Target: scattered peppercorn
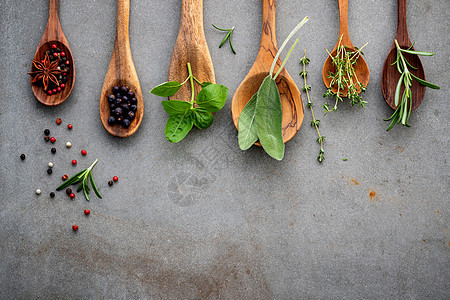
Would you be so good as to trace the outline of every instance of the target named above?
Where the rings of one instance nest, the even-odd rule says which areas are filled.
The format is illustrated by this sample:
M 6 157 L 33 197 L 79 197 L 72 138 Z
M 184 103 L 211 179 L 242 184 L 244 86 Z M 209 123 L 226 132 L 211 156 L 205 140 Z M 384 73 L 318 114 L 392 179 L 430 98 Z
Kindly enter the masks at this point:
M 41 190 L 39 189 L 37 189 L 36 192 L 37 195 L 40 195 L 41 194 Z
M 64 181 L 68 179 L 68 175 L 66 174 L 64 175 L 60 178 Z
M 20 156 L 21 160 L 25 160 L 26 157 L 25 154 L 21 154 Z
M 50 195 L 51 198 L 54 198 L 55 197 L 55 193 L 53 192 L 51 192 Z
M 89 209 L 85 209 L 84 212 L 85 215 L 89 215 L 90 214 L 90 210 Z
M 67 126 L 70 131 L 73 127 L 72 124 L 68 124 L 68 126 Z
M 66 142 L 66 147 L 69 148 L 72 146 L 71 142 Z
M 56 120 L 56 124 L 59 125 L 62 123 L 62 119 L 61 118 L 57 118 Z M 56 88 L 55 91 L 56 93 Z
M 51 143 L 55 143 L 56 142 L 56 138 L 55 137 L 51 137 L 50 140 Z
M 45 136 L 44 138 L 45 142 L 47 142 L 51 139 L 50 138 L 49 136 Z
M 71 188 L 67 188 L 66 190 L 66 194 L 68 195 L 72 194 L 72 189 Z
M 72 227 L 73 231 L 77 231 L 78 229 L 78 225 L 73 225 Z
M 75 194 L 73 193 L 72 192 L 69 196 L 71 197 L 69 198 L 73 198 L 71 199 L 75 198 Z
M 52 174 L 52 170 L 50 167 L 48 170 L 47 168 L 47 172 L 49 175 Z
M 114 184 L 112 180 L 110 180 L 109 182 L 108 180 L 108 185 L 111 186 Z
M 46 129 L 45 128 L 44 133 L 46 136 L 50 135 L 50 130 L 48 129 Z
M 55 154 L 56 152 L 56 148 L 51 148 L 51 153 Z
M 114 176 L 113 179 L 114 182 L 117 182 L 118 181 L 118 177 L 116 176 Z
M 78 162 L 74 159 L 73 161 L 72 159 L 72 165 L 76 165 L 77 163 Z
M 48 165 L 49 168 L 53 168 L 54 164 L 51 162 L 49 162 Z
M 84 156 L 87 155 L 87 151 L 85 150 L 81 150 L 81 154 Z

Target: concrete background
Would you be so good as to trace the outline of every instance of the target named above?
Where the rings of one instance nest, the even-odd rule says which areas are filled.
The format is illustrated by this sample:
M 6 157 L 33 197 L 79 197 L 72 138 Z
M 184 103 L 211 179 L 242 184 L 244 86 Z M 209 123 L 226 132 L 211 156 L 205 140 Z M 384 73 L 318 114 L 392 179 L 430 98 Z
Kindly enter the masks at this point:
M 448 125 L 450 2 L 446 0 L 408 1 L 408 31 L 418 50 L 434 51 L 436 55 L 422 59 L 428 80 L 442 87 L 440 91 L 428 89 L 421 105 L 411 116 L 411 128 L 396 127 L 390 132 L 384 131 L 389 123 L 382 121 L 393 112 L 383 101 L 380 84 L 382 66 L 396 31 L 397 1 L 349 1 L 349 25 L 352 40 L 357 47 L 369 42 L 365 51 L 371 74 L 370 84 L 364 97 L 369 103 L 364 110 L 340 102 L 338 112 L 323 116 L 320 107 L 324 102 L 321 72 L 326 56 L 325 48 L 332 49 L 338 37 L 338 1 L 313 0 L 277 1 L 277 32 L 279 44 L 305 15 L 311 19 L 299 32 L 300 42 L 287 65 L 288 70 L 301 88 L 299 59 L 305 47 L 311 62 L 308 68 L 313 100 L 326 142 L 324 164 L 315 161 L 319 150 L 309 112 L 305 107 L 305 120 L 298 134 L 287 144 L 284 161 L 276 162 L 256 147 L 244 152 L 240 151 L 230 114 L 231 98 L 253 63 L 259 46 L 262 16 L 260 0 L 206 0 L 204 4 L 205 31 L 215 68 L 217 82 L 230 87 L 229 98 L 223 110 L 215 115 L 215 123 L 207 130 L 194 130 L 178 145 L 165 141 L 164 128 L 167 116 L 159 102 L 163 99 L 149 94 L 151 88 L 166 80 L 169 62 L 178 31 L 181 1 L 132 1 L 130 27 L 131 48 L 145 99 L 145 114 L 140 129 L 129 139 L 111 137 L 102 127 L 98 111 L 99 96 L 112 51 L 115 33 L 116 2 L 112 0 L 60 1 L 60 14 L 62 25 L 75 57 L 77 75 L 75 87 L 69 99 L 59 107 L 49 108 L 38 103 L 32 94 L 27 73 L 45 27 L 48 13 L 47 1 L 0 0 L 0 40 L 2 105 L 0 112 L 0 299 L 62 298 L 169 299 L 444 299 L 450 298 L 449 277 L 448 149 L 449 145 Z M 60 176 L 89 166 L 95 158 L 99 159 L 93 175 L 104 198 L 86 201 L 79 193 L 73 202 L 61 191 L 53 199 L 48 196 L 61 182 Z M 234 41 L 237 56 L 227 47 L 217 49 L 224 35 L 212 28 L 211 23 L 224 27 L 235 26 Z M 49 128 L 57 139 L 57 153 L 53 156 L 43 138 L 44 128 Z M 106 183 L 116 174 L 120 181 L 110 188 Z M 52 175 L 46 173 L 48 161 L 56 163 Z M 75 158 L 80 162 L 75 169 L 69 162 Z M 74 234 L 71 224 L 79 224 L 80 230 Z M 63 118 L 63 126 L 54 124 L 57 117 Z M 85 208 L 92 209 L 89 217 L 82 215 Z M 72 149 L 64 148 L 65 141 L 72 141 Z M 81 148 L 88 151 L 86 158 L 79 155 Z M 74 125 L 72 132 L 66 129 L 68 122 Z M 21 153 L 28 155 L 25 161 L 18 159 Z M 37 187 L 43 191 L 40 196 L 34 195 Z

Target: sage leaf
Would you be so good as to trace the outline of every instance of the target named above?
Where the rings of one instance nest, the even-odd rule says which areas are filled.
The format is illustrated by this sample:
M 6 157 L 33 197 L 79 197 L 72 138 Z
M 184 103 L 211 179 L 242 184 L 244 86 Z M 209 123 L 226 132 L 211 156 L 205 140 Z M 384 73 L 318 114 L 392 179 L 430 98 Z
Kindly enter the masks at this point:
M 282 160 L 284 156 L 284 150 L 285 146 L 283 141 L 282 130 L 282 108 L 280 96 L 275 80 L 269 75 L 264 80 L 257 93 L 256 110 L 256 115 L 255 119 L 257 127 L 257 133 L 260 142 L 267 154 L 278 160 Z
M 207 110 L 210 112 L 216 112 L 223 108 L 228 96 L 228 88 L 222 85 L 216 84 L 209 84 L 200 91 L 197 96 L 196 102 L 199 107 Z
M 191 108 L 191 103 L 185 101 L 175 100 L 166 100 L 161 102 L 163 107 L 166 112 L 170 115 L 184 114 L 185 112 Z
M 169 81 L 171 82 L 166 82 L 159 85 L 152 89 L 150 92 L 158 96 L 165 97 L 169 97 L 177 93 L 181 86 L 180 82 L 176 81 Z
M 194 110 L 193 108 L 193 113 L 192 118 L 193 116 L 193 122 L 196 127 L 200 129 L 205 129 L 209 127 L 210 127 L 214 120 L 214 117 L 212 113 L 204 109 L 200 108 L 195 108 Z
M 243 109 L 239 117 L 238 126 L 238 138 L 239 146 L 241 150 L 246 150 L 250 148 L 258 139 L 257 131 L 255 122 L 256 112 L 257 93 L 256 92 L 246 104 Z
M 193 127 L 193 120 L 191 116 L 191 111 L 187 110 L 184 114 L 174 115 L 169 116 L 169 118 L 166 124 L 165 131 L 166 140 L 172 143 L 176 143 L 182 140 Z

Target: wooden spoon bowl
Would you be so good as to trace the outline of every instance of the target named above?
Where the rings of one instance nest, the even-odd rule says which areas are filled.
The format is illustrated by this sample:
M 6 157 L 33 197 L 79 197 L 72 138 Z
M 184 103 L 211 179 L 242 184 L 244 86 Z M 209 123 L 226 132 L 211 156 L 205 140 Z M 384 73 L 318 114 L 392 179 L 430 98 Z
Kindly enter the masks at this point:
M 386 102 L 392 109 L 396 109 L 395 100 L 395 92 L 398 81 L 401 75 L 398 71 L 396 66 L 391 64 L 395 62 L 397 54 L 397 50 L 394 41 L 384 62 L 382 73 L 381 84 L 383 96 Z M 398 41 L 399 45 L 402 49 L 409 48 L 412 44 L 409 37 L 406 24 L 406 0 L 398 0 L 398 21 L 397 32 L 395 38 Z M 425 80 L 425 75 L 422 63 L 418 55 L 415 55 L 407 53 L 403 53 L 403 55 L 411 65 L 418 69 L 408 68 L 411 73 L 420 78 Z M 411 87 L 412 110 L 415 110 L 421 103 L 425 94 L 426 87 L 414 81 Z M 405 87 L 401 85 L 400 95 L 402 95 Z M 414 46 L 410 49 L 414 50 Z
M 72 91 L 74 86 L 76 73 L 74 59 L 67 40 L 62 29 L 59 17 L 59 0 L 49 0 L 49 15 L 47 25 L 43 35 L 35 53 L 34 60 L 40 61 L 44 59 L 46 51 L 51 49 L 51 44 L 56 44 L 58 48 L 65 52 L 67 59 L 70 63 L 69 74 L 67 74 L 68 80 L 65 84 L 65 88 L 60 92 L 56 94 L 48 95 L 44 90 L 42 84 L 32 83 L 33 78 L 30 78 L 30 81 L 33 93 L 37 100 L 43 104 L 49 106 L 55 106 L 61 104 L 68 98 Z M 31 72 L 35 71 L 34 65 L 33 67 L 32 65 Z
M 143 117 L 144 109 L 144 104 L 139 80 L 132 60 L 128 29 L 129 27 L 129 18 L 130 0 L 118 0 L 116 34 L 114 49 L 108 70 L 106 74 L 100 98 L 100 115 L 101 121 L 104 127 L 111 135 L 119 137 L 126 137 L 130 136 L 136 132 L 140 125 Z M 130 90 L 135 93 L 137 101 L 137 110 L 135 113 L 135 117 L 131 122 L 130 126 L 126 128 L 121 125 L 117 124 L 112 125 L 108 124 L 108 119 L 110 115 L 110 109 L 107 97 L 112 93 L 113 86 L 128 86 Z
M 263 0 L 263 27 L 260 48 L 256 59 L 252 67 L 247 75 L 237 89 L 233 97 L 231 107 L 232 117 L 234 125 L 238 129 L 239 116 L 245 106 L 250 99 L 258 90 L 265 77 L 268 75 L 273 61 L 278 50 L 275 32 L 275 0 Z M 276 82 L 280 95 L 283 113 L 282 124 L 283 140 L 285 143 L 294 137 L 301 126 L 304 115 L 303 103 L 300 92 L 294 81 L 285 68 L 284 68 L 277 77 Z M 274 71 L 275 75 L 282 63 L 279 57 Z M 260 146 L 259 142 L 254 144 Z
M 356 51 L 355 47 L 352 43 L 349 35 L 348 20 L 348 0 L 338 0 L 339 6 L 339 38 L 342 36 L 341 42 L 338 41 L 335 46 L 331 53 L 332 57 L 336 56 L 338 44 L 348 47 L 347 51 Z M 360 55 L 354 68 L 357 79 L 366 87 L 367 87 L 370 77 L 370 73 L 369 68 L 364 58 Z M 328 78 L 330 72 L 335 73 L 336 69 L 333 64 L 329 54 L 323 66 L 322 75 L 324 84 L 328 89 L 330 86 L 331 78 Z M 343 89 L 345 90 L 341 90 L 343 94 L 343 98 L 347 96 L 347 88 Z M 333 92 L 337 92 L 337 88 L 333 86 L 332 89 Z M 358 92 L 361 92 L 359 85 L 358 87 Z

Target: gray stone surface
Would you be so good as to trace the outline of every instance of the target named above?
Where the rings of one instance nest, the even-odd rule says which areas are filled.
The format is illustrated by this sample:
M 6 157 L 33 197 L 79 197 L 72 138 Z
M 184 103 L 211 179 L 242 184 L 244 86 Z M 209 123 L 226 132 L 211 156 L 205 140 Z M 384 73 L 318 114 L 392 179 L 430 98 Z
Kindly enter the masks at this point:
M 363 110 L 341 102 L 338 112 L 323 116 L 320 107 L 324 102 L 321 72 L 326 53 L 324 49 L 333 47 L 338 37 L 338 1 L 313 0 L 277 1 L 277 32 L 279 43 L 306 14 L 311 19 L 300 32 L 300 42 L 286 67 L 300 87 L 298 61 L 305 47 L 311 60 L 309 81 L 322 132 L 327 138 L 324 164 L 317 164 L 316 132 L 308 125 L 311 118 L 306 109 L 304 123 L 297 135 L 286 146 L 285 158 L 281 163 L 271 159 L 258 148 L 240 152 L 230 114 L 232 95 L 251 67 L 259 45 L 262 15 L 260 0 L 205 0 L 204 11 L 205 31 L 215 68 L 217 82 L 230 87 L 229 98 L 223 110 L 216 114 L 213 126 L 205 131 L 195 130 L 180 144 L 169 144 L 163 136 L 167 117 L 160 104 L 161 98 L 148 94 L 151 88 L 166 80 L 168 67 L 179 24 L 180 1 L 131 1 L 130 37 L 134 60 L 145 98 L 145 115 L 138 133 L 127 139 L 115 139 L 104 130 L 98 116 L 99 95 L 114 44 L 116 7 L 114 0 L 61 1 L 61 21 L 75 58 L 77 77 L 73 93 L 64 104 L 53 108 L 41 106 L 32 96 L 27 71 L 46 24 L 48 5 L 46 1 L 26 1 L 0 0 L 1 109 L 0 118 L 0 299 L 65 298 L 158 299 L 449 299 L 449 238 L 448 97 L 450 6 L 448 0 L 408 1 L 408 29 L 417 49 L 437 53 L 422 60 L 428 80 L 441 86 L 441 91 L 427 90 L 423 103 L 411 116 L 411 128 L 397 127 L 387 134 L 384 119 L 392 112 L 382 98 L 380 83 L 382 65 L 396 31 L 397 1 L 349 1 L 350 34 L 355 46 L 369 43 L 365 52 L 372 76 L 365 98 L 370 104 Z M 86 202 L 80 194 L 72 202 L 60 191 L 53 200 L 48 196 L 61 181 L 59 176 L 87 166 L 96 158 L 100 158 L 93 174 L 104 198 Z M 233 55 L 228 46 L 218 50 L 223 34 L 213 29 L 211 23 L 224 27 L 235 26 L 234 43 L 238 55 Z M 52 155 L 43 138 L 44 128 L 49 128 L 57 139 L 58 154 Z M 48 161 L 55 163 L 53 176 L 46 175 Z M 111 188 L 106 184 L 115 174 L 120 181 Z M 74 157 L 80 161 L 75 169 L 70 163 Z M 76 234 L 70 229 L 75 222 L 80 228 Z M 63 126 L 54 124 L 57 117 L 63 118 Z M 85 208 L 92 209 L 89 217 L 82 215 Z M 72 149 L 64 148 L 65 141 L 72 141 Z M 86 158 L 79 155 L 81 148 L 88 151 Z M 73 131 L 66 130 L 66 123 L 73 123 Z M 18 159 L 21 153 L 28 155 L 25 161 Z M 39 196 L 34 195 L 38 187 L 44 192 Z

